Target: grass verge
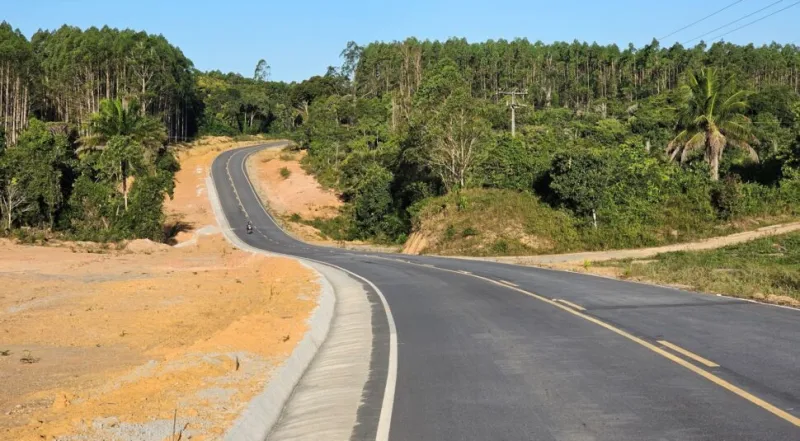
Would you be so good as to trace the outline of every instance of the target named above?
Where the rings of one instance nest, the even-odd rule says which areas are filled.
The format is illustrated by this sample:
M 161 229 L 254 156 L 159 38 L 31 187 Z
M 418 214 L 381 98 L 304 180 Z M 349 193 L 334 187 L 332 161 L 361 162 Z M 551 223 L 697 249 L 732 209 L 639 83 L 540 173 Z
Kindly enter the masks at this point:
M 624 260 L 594 263 L 598 266 L 617 268 L 621 277 L 670 285 L 676 285 L 699 291 L 717 293 L 793 306 L 800 306 L 800 233 L 791 233 L 759 240 L 708 251 L 679 252 L 662 254 L 648 261 Z

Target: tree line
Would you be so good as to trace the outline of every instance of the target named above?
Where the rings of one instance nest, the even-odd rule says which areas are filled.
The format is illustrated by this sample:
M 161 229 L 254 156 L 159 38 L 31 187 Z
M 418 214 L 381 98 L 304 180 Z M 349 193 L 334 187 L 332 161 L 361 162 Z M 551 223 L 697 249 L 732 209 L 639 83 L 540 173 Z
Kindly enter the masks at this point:
M 203 108 L 196 98 L 195 71 L 191 62 L 177 47 L 173 46 L 163 37 L 135 31 L 114 29 L 107 27 L 82 29 L 65 25 L 55 31 L 39 30 L 29 41 L 9 24 L 3 21 L 0 25 L 0 66 L 1 94 L 0 117 L 9 142 L 13 144 L 31 116 L 47 121 L 59 121 L 74 125 L 85 134 L 91 114 L 98 111 L 102 100 L 136 99 L 142 113 L 156 116 L 164 122 L 170 140 L 186 139 L 196 133 L 197 117 Z
M 313 95 L 295 139 L 308 150 L 307 165 L 325 184 L 339 189 L 349 203 L 339 220 L 316 223 L 330 234 L 345 238 L 373 238 L 402 242 L 418 221 L 419 214 L 440 195 L 456 194 L 464 189 L 517 190 L 531 195 L 531 201 L 570 213 L 583 240 L 576 248 L 650 245 L 675 240 L 675 235 L 712 234 L 714 229 L 741 217 L 796 215 L 800 209 L 800 179 L 796 166 L 800 139 L 798 81 L 799 50 L 795 45 L 741 46 L 721 42 L 708 46 L 660 48 L 657 41 L 640 49 L 581 43 L 532 44 L 525 40 L 468 43 L 461 38 L 440 42 L 411 39 L 401 42 L 346 45 L 341 68 L 326 75 L 338 87 Z M 518 137 L 510 136 L 509 102 L 498 91 L 526 92 L 517 111 Z
M 616 44 L 602 45 L 580 42 L 532 43 L 526 39 L 490 41 L 470 44 L 464 39 L 451 39 L 444 42 L 410 39 L 401 42 L 373 43 L 363 48 L 352 42 L 343 52 L 345 73 L 354 75 L 356 92 L 361 96 L 393 95 L 395 105 L 406 111 L 411 98 L 420 86 L 425 73 L 435 67 L 442 59 L 450 59 L 461 73 L 475 98 L 496 99 L 496 91 L 516 89 L 528 91 L 527 101 L 538 108 L 567 107 L 575 110 L 606 111 L 604 106 L 617 102 L 630 103 L 643 98 L 679 88 L 684 72 L 707 66 L 717 67 L 737 76 L 745 87 L 755 90 L 772 85 L 784 85 L 797 92 L 800 85 L 800 51 L 796 45 L 743 46 L 722 42 L 707 46 L 704 42 L 688 49 L 679 44 L 664 49 L 656 39 L 639 49 L 630 44 L 622 50 Z
M 0 128 L 4 131 L 0 191 L 6 229 L 27 225 L 59 229 L 86 237 L 99 230 L 108 238 L 144 235 L 128 219 L 135 214 L 156 220 L 154 198 L 144 211 L 144 191 L 168 195 L 177 164 L 165 143 L 204 135 L 266 134 L 291 138 L 308 153 L 304 164 L 325 185 L 338 189 L 346 203 L 342 215 L 332 221 L 309 220 L 334 237 L 403 241 L 426 205 L 441 195 L 457 195 L 465 189 L 518 191 L 570 216 L 592 246 L 630 246 L 661 241 L 665 231 L 709 228 L 738 216 L 772 215 L 797 211 L 799 114 L 798 100 L 800 53 L 795 45 L 740 46 L 722 42 L 707 46 L 661 48 L 657 40 L 641 48 L 581 43 L 532 43 L 523 39 L 469 43 L 465 40 L 377 42 L 363 46 L 351 41 L 342 52 L 342 65 L 298 83 L 270 82 L 268 62 L 260 59 L 251 75 L 197 71 L 181 51 L 163 37 L 130 30 L 64 27 L 54 31 L 38 31 L 30 40 L 6 23 L 0 24 Z M 516 138 L 510 135 L 509 104 L 501 91 L 520 91 Z M 31 181 L 29 175 L 49 176 L 49 184 Z M 729 103 L 723 107 L 706 105 L 717 98 Z M 148 238 L 160 236 L 148 221 Z

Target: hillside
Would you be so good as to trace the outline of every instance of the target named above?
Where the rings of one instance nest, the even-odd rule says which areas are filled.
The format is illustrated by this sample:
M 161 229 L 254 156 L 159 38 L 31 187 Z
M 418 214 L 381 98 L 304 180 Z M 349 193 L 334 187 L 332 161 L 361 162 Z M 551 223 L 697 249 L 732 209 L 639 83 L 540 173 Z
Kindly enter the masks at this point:
M 507 190 L 471 189 L 455 194 L 427 199 L 420 204 L 414 217 L 414 230 L 403 248 L 403 253 L 475 256 L 523 256 L 677 244 L 710 237 L 751 230 L 795 218 L 790 215 L 741 218 L 734 222 L 722 221 L 712 218 L 705 220 L 689 219 L 693 213 L 687 212 L 682 216 L 664 216 L 661 223 L 639 226 L 635 235 L 625 237 L 625 230 L 612 225 L 595 229 L 572 216 L 569 211 L 554 209 L 532 194 Z M 627 240 L 630 246 L 612 246 Z
M 415 230 L 402 252 L 411 254 L 422 253 L 449 255 L 468 255 L 481 256 L 537 254 L 554 253 L 573 249 L 579 243 L 579 235 L 573 220 L 565 213 L 552 209 L 530 194 L 506 190 L 464 190 L 459 194 L 433 198 L 426 201 L 415 218 Z

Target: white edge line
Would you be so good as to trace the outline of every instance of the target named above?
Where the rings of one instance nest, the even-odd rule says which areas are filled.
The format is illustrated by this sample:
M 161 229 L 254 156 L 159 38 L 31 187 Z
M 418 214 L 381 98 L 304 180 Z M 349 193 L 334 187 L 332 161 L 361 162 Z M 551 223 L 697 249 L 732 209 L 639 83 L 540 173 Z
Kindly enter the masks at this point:
M 376 436 L 376 441 L 388 441 L 390 430 L 397 376 L 397 336 L 396 325 L 388 303 L 384 295 L 373 282 L 353 272 L 335 265 L 313 259 L 282 254 L 273 252 L 273 254 L 280 255 L 300 260 L 306 260 L 337 269 L 357 278 L 365 282 L 377 293 L 380 298 L 386 314 L 390 337 L 389 358 L 386 382 Z M 261 201 L 245 168 L 245 164 L 250 155 L 254 154 L 255 150 L 246 154 L 242 162 L 242 171 L 254 195 Z M 266 209 L 262 202 L 259 206 L 275 225 L 290 237 L 291 237 Z M 211 177 L 212 185 L 215 182 Z

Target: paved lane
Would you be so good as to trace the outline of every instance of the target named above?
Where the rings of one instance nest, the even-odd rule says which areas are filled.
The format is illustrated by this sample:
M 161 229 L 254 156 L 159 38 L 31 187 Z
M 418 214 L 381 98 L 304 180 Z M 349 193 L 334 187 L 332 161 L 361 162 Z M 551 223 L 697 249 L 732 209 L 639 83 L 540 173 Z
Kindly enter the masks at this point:
M 372 281 L 386 297 L 397 325 L 398 345 L 397 379 L 390 440 L 800 440 L 800 312 L 730 299 L 568 273 L 467 260 L 357 252 L 313 246 L 298 242 L 281 231 L 261 207 L 243 168 L 244 159 L 258 147 L 225 152 L 214 161 L 212 173 L 226 216 L 242 240 L 265 250 L 318 260 L 345 268 Z M 663 345 L 662 340 L 720 365 L 713 368 Z M 257 233 L 246 235 L 243 228 L 248 218 L 255 224 Z

